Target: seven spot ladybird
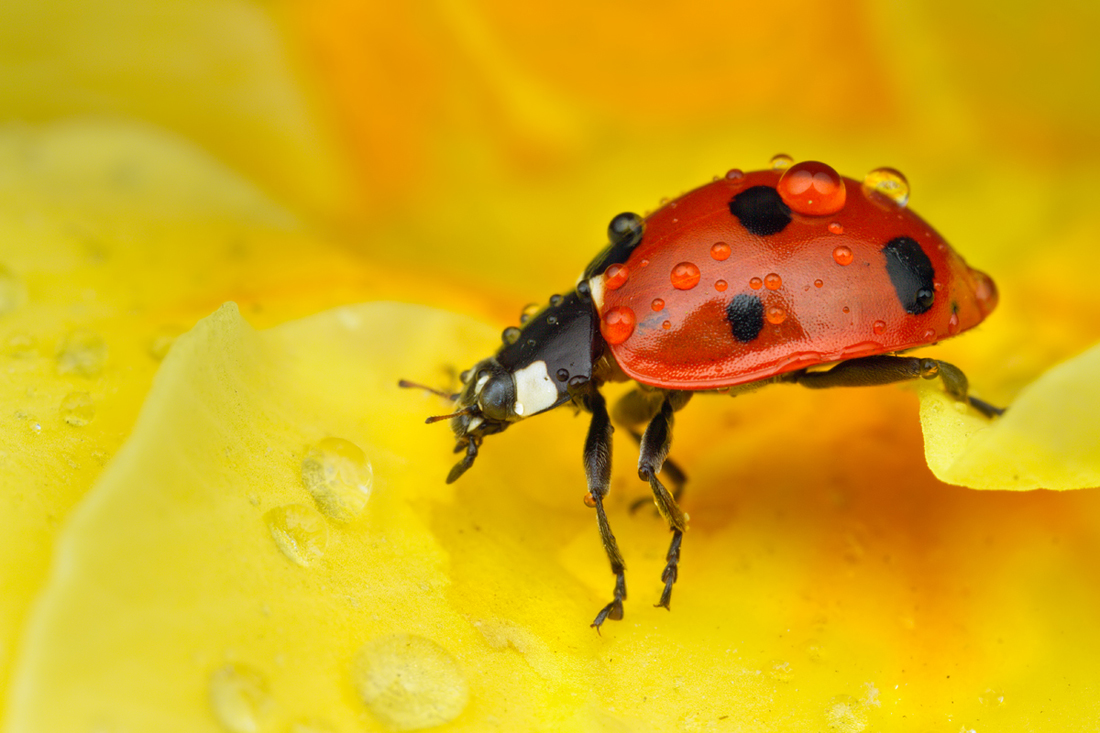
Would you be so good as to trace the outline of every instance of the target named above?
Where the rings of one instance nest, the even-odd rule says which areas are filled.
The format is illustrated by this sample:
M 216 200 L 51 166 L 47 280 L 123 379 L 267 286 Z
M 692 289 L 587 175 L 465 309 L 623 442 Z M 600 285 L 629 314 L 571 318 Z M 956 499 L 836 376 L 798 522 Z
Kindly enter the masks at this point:
M 589 493 L 584 499 L 596 512 L 600 535 L 615 577 L 613 600 L 600 610 L 591 626 L 622 617 L 626 592 L 623 560 L 602 504 L 609 491 L 612 420 L 600 388 L 605 382 L 633 380 L 637 385 L 613 409 L 614 421 L 627 428 L 640 445 L 639 476 L 651 486 L 657 508 L 672 530 L 659 605 L 667 608 L 677 575 L 685 516 L 675 500 L 685 476 L 668 457 L 675 414 L 699 391 L 743 392 L 771 383 L 797 383 L 811 388 L 878 385 L 920 378 L 941 380 L 948 394 L 991 419 L 1004 411 L 969 395 L 967 378 L 957 367 L 939 360 L 897 355 L 977 326 L 995 307 L 998 295 L 990 277 L 969 267 L 929 225 L 907 208 L 908 184 L 897 170 L 877 169 L 860 182 L 839 176 L 831 167 L 813 160 L 793 165 L 787 156 L 776 156 L 772 169 L 748 173 L 735 170 L 666 204 L 645 218 L 628 212 L 615 217 L 609 225 L 609 245 L 587 266 L 571 293 L 551 296 L 547 307 L 504 332 L 502 348 L 461 375 L 462 391 L 451 395 L 456 411 L 427 421 L 449 419 L 463 457 L 448 474 L 450 484 L 472 466 L 483 440 L 523 419 L 569 403 L 592 416 L 583 454 Z M 676 490 L 670 493 L 658 477 L 661 472 Z

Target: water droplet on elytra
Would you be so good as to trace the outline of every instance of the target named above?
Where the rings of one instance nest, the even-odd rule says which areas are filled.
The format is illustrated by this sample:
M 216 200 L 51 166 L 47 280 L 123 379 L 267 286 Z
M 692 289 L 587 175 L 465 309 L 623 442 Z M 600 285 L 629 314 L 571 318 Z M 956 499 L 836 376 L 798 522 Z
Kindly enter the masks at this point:
M 671 328 L 671 321 L 667 320 L 666 320 L 662 322 L 662 329 L 666 330 L 670 330 Z
M 355 687 L 361 699 L 376 719 L 391 730 L 415 730 L 443 725 L 457 718 L 466 707 L 469 695 L 467 682 L 458 664 L 449 652 L 435 642 L 423 637 L 406 634 L 396 634 L 367 642 L 357 654 L 352 671 Z
M 688 290 L 694 288 L 698 283 L 700 279 L 700 270 L 695 264 L 688 262 L 681 262 L 674 266 L 670 275 L 670 281 L 674 288 L 681 290 Z
M 541 307 L 536 303 L 528 303 L 522 310 L 520 316 L 520 323 L 525 324 L 532 317 L 538 313 Z
M 767 289 L 772 290 L 778 290 L 782 285 L 782 279 L 777 273 L 770 273 L 764 277 L 764 284 Z
M 321 515 L 305 506 L 295 504 L 277 507 L 265 513 L 264 518 L 277 547 L 288 560 L 302 567 L 308 567 L 322 556 L 328 544 L 328 527 Z
M 636 316 L 631 308 L 623 306 L 617 306 L 606 311 L 603 315 L 600 322 L 600 331 L 607 343 L 614 345 L 620 344 L 627 340 L 633 333 L 637 322 Z
M 787 316 L 787 312 L 782 307 L 776 306 L 769 306 L 765 311 L 765 317 L 768 322 L 777 325 L 783 322 Z
M 741 179 L 744 175 L 742 169 L 733 168 L 728 171 L 725 175 L 725 179 L 734 180 Z
M 246 665 L 234 663 L 222 667 L 214 672 L 210 678 L 208 691 L 210 703 L 214 716 L 223 727 L 232 733 L 255 733 L 260 730 L 273 706 L 267 682 L 261 673 Z
M 570 377 L 570 372 L 565 368 L 561 368 L 556 371 L 556 378 L 561 382 L 567 382 Z
M 886 197 L 901 207 L 906 206 L 910 192 L 908 181 L 902 173 L 892 168 L 883 167 L 873 170 L 866 175 L 863 182 L 864 191 L 868 194 L 876 193 Z
M 754 277 L 750 279 L 749 284 L 750 288 L 757 290 L 761 289 L 764 283 L 762 279 L 758 277 Z
M 843 266 L 850 265 L 854 258 L 852 250 L 848 247 L 844 245 L 840 245 L 833 249 L 832 254 L 834 261 Z
M 808 216 L 822 216 L 835 213 L 843 209 L 846 199 L 846 190 L 844 182 L 840 175 L 831 167 L 818 161 L 804 161 L 786 169 L 777 184 L 776 189 L 783 201 L 793 212 Z
M 959 319 L 958 314 L 953 312 L 949 318 L 948 323 L 948 331 L 950 335 L 954 335 L 958 333 L 959 327 Z
M 835 234 L 844 234 L 844 227 L 838 222 L 830 222 L 827 227 L 829 232 Z
M 876 320 L 873 324 L 873 334 L 880 335 L 884 333 L 887 325 L 885 321 L 881 320 Z
M 662 310 L 665 306 L 664 300 L 660 298 L 655 298 L 651 303 L 651 307 L 653 311 L 658 312 Z
M 107 359 L 107 345 L 99 335 L 87 329 L 77 329 L 68 334 L 58 350 L 57 359 L 57 372 L 62 375 L 71 374 L 84 377 L 95 377 L 101 373 Z
M 560 294 L 554 294 L 550 296 L 549 302 L 552 307 L 556 307 L 560 306 L 564 299 Z
M 615 290 L 623 286 L 627 281 L 629 277 L 629 271 L 624 265 L 618 264 L 613 264 L 604 272 L 605 286 L 606 290 Z
M 728 283 L 724 280 L 720 279 L 715 282 L 714 286 L 717 292 L 724 292 L 728 287 Z
M 334 521 L 345 523 L 353 520 L 363 512 L 370 497 L 373 481 L 373 470 L 363 451 L 355 444 L 341 438 L 327 437 L 309 449 L 302 463 L 301 473 L 304 486 L 309 490 L 321 512 Z
M 789 155 L 781 153 L 772 157 L 769 162 L 770 168 L 778 170 L 784 170 L 793 165 L 793 158 Z
M 75 391 L 66 395 L 61 402 L 59 410 L 62 418 L 67 424 L 78 427 L 85 426 L 94 418 L 95 408 L 93 400 L 87 392 Z
M 710 249 L 711 256 L 714 260 L 721 261 L 728 259 L 731 253 L 731 246 L 722 240 L 713 244 Z
M 818 288 L 822 288 L 824 284 L 823 280 L 819 279 L 815 279 L 814 282 L 814 286 Z

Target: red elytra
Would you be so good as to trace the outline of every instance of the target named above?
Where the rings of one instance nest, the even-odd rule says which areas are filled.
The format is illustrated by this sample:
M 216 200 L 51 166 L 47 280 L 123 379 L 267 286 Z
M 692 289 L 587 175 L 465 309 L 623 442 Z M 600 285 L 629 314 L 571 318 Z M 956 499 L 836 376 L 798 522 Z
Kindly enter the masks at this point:
M 661 207 L 644 220 L 644 238 L 624 264 L 632 273 L 629 282 L 615 290 L 593 288 L 600 319 L 614 309 L 629 309 L 639 317 L 628 337 L 608 344 L 617 363 L 631 379 L 660 388 L 694 390 L 720 388 L 754 381 L 819 364 L 904 350 L 946 339 L 979 324 L 994 308 L 998 298 L 991 278 L 969 266 L 930 225 L 910 210 L 844 177 L 844 206 L 826 216 L 805 215 L 790 207 L 790 221 L 777 234 L 752 234 L 730 211 L 731 198 L 758 185 L 776 188 L 784 171 L 764 170 L 711 182 Z M 906 310 L 888 273 L 884 245 L 903 236 L 916 242 L 934 270 L 934 298 L 928 310 L 915 314 Z M 727 307 L 741 293 L 759 298 L 767 317 L 755 338 L 741 342 L 731 331 Z M 684 290 L 679 286 L 685 263 L 699 269 L 698 283 Z M 760 280 L 776 274 L 781 282 L 778 288 L 759 288 Z M 716 259 L 712 252 L 719 241 L 729 247 L 729 257 Z M 649 306 L 658 297 L 666 304 L 658 314 Z M 714 288 L 719 280 L 728 284 L 725 291 Z M 645 269 L 633 265 L 644 259 L 650 263 Z

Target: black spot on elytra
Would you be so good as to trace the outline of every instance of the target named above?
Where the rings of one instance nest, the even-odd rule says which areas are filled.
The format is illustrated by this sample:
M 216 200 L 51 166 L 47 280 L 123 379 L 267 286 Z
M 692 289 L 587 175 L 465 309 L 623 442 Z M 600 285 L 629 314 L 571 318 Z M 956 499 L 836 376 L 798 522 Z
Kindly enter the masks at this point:
M 758 336 L 764 325 L 764 306 L 759 297 L 751 294 L 739 294 L 731 300 L 726 309 L 726 317 L 730 325 L 733 337 L 741 342 L 746 343 L 753 341 Z
M 744 228 L 754 235 L 765 236 L 776 234 L 782 231 L 791 221 L 791 210 L 782 200 L 775 188 L 761 185 L 749 188 L 735 196 L 729 203 L 729 210 L 740 222 Z
M 909 237 L 902 236 L 890 240 L 883 248 L 887 271 L 899 300 L 907 312 L 914 315 L 922 314 L 932 307 L 934 300 L 934 269 L 929 258 L 918 242 Z

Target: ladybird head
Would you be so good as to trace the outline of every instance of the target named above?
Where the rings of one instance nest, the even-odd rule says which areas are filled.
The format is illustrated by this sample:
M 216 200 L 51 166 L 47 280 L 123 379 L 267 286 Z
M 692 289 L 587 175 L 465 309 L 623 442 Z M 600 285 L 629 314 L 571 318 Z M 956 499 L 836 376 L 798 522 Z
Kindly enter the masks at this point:
M 501 432 L 514 423 L 572 401 L 576 390 L 590 382 L 598 337 L 594 328 L 594 315 L 590 299 L 583 294 L 573 292 L 564 296 L 554 295 L 547 306 L 524 322 L 521 328 L 509 328 L 502 334 L 503 344 L 496 354 L 479 362 L 461 375 L 462 387 L 454 397 L 454 412 L 428 420 L 434 422 L 448 418 L 456 439 L 455 453 L 465 452 L 464 456 L 452 469 L 447 479 L 448 483 L 455 481 L 472 465 L 484 436 Z

